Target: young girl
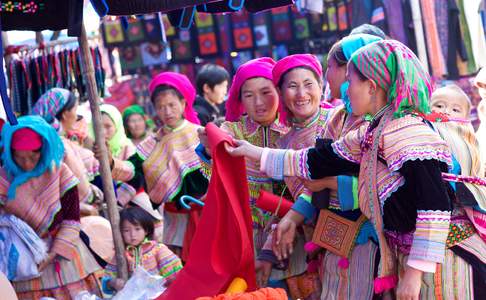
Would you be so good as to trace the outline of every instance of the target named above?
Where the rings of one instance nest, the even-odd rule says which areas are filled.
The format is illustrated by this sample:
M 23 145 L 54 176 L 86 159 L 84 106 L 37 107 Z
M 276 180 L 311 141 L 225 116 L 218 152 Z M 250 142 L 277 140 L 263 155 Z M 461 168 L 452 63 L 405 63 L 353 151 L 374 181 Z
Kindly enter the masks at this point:
M 152 130 L 154 126 L 153 122 L 146 114 L 143 108 L 139 105 L 131 105 L 123 110 L 123 122 L 126 133 L 128 138 L 130 138 L 132 142 L 135 146 L 142 142 L 145 138 Z
M 205 194 L 208 184 L 207 180 L 200 171 L 201 165 L 194 148 L 200 143 L 197 132 L 199 121 L 196 114 L 192 108 L 195 96 L 194 87 L 186 76 L 172 72 L 163 72 L 156 76 L 152 81 L 149 87 L 152 101 L 159 119 L 163 122 L 164 126 L 155 133 L 147 137 L 143 142 L 138 145 L 136 153 L 126 161 L 110 158 L 114 179 L 126 182 L 136 190 L 144 187 L 155 207 L 164 204 L 164 243 L 178 251 L 182 250 L 182 259 L 186 259 L 199 214 L 193 209 L 189 210 L 181 209 L 177 203 L 182 195 L 188 195 L 198 198 Z M 99 151 L 94 151 L 99 155 Z
M 163 244 L 152 240 L 152 236 L 154 232 L 154 219 L 151 215 L 141 208 L 137 207 L 130 207 L 120 211 L 120 223 L 122 236 L 126 247 L 125 255 L 128 263 L 128 270 L 130 275 L 134 272 L 137 267 L 142 267 L 148 272 L 153 275 L 159 275 L 165 278 L 168 284 L 174 280 L 177 274 L 182 268 L 181 260 Z M 110 278 L 107 284 L 109 287 L 118 291 L 122 289 L 125 284 L 124 280 L 116 277 L 116 264 L 107 264 L 105 271 Z

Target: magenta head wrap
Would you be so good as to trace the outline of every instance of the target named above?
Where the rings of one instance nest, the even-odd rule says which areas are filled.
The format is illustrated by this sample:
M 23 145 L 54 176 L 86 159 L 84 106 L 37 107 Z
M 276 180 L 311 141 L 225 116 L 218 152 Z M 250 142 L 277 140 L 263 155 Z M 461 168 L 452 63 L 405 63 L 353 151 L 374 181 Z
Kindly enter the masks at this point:
M 300 67 L 308 68 L 316 74 L 319 79 L 322 79 L 323 75 L 322 65 L 321 64 L 317 57 L 311 54 L 296 54 L 287 56 L 279 60 L 275 65 L 272 71 L 274 85 L 278 86 L 282 78 L 286 73 L 292 69 Z M 287 123 L 287 115 L 288 113 L 284 104 L 280 102 L 279 109 L 280 122 Z
M 189 121 L 195 124 L 200 124 L 200 122 L 195 111 L 193 109 L 193 104 L 195 100 L 196 94 L 195 88 L 190 81 L 185 75 L 173 72 L 162 72 L 155 77 L 149 84 L 149 90 L 152 95 L 158 86 L 163 85 L 167 85 L 174 88 L 181 93 L 184 98 L 186 102 L 186 105 L 184 113 L 184 118 Z
M 241 116 L 245 111 L 240 98 L 240 91 L 242 86 L 246 80 L 257 77 L 262 77 L 271 80 L 273 79 L 272 74 L 272 69 L 276 62 L 271 58 L 267 57 L 263 57 L 261 58 L 253 59 L 241 65 L 236 72 L 229 92 L 229 96 L 226 105 L 226 114 L 225 116 L 227 121 L 235 122 L 238 121 Z

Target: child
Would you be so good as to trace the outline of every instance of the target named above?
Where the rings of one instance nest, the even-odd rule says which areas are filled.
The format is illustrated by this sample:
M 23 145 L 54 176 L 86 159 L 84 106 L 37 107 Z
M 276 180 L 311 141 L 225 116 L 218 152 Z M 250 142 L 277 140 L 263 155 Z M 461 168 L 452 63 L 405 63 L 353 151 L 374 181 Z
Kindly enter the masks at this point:
M 137 207 L 130 207 L 120 211 L 120 224 L 122 236 L 126 247 L 125 255 L 127 259 L 129 274 L 133 273 L 137 267 L 141 266 L 152 275 L 158 275 L 163 276 L 168 284 L 174 280 L 177 274 L 182 268 L 181 260 L 162 243 L 158 243 L 152 240 L 152 236 L 154 231 L 154 219 L 151 215 L 141 208 Z M 116 277 L 116 264 L 107 264 L 105 271 L 110 277 L 107 283 L 109 288 L 119 291 L 124 287 L 125 281 Z
M 439 88 L 433 92 L 431 100 L 431 105 L 432 111 L 445 114 L 451 118 L 458 119 L 468 120 L 470 115 L 471 106 L 471 102 L 469 98 L 461 88 L 455 84 L 451 84 L 441 88 Z

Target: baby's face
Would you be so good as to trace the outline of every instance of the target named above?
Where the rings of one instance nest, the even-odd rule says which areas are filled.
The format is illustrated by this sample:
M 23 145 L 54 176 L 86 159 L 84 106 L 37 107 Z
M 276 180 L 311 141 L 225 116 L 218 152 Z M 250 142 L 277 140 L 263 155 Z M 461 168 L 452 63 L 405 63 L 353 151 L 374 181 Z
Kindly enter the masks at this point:
M 468 103 L 461 97 L 456 97 L 453 95 L 448 95 L 441 94 L 432 96 L 431 107 L 433 112 L 443 113 L 447 115 L 452 118 L 468 119 L 469 115 Z

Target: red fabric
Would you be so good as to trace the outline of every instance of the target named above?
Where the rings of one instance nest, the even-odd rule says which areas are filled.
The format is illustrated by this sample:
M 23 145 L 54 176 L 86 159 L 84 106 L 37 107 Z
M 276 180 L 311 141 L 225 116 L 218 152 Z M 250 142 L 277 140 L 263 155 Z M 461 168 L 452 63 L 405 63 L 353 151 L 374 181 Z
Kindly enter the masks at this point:
M 281 218 L 284 217 L 286 213 L 290 210 L 293 204 L 292 202 L 284 198 L 282 198 L 281 204 L 280 201 L 281 197 L 266 191 L 262 190 L 261 189 L 259 197 L 256 202 L 256 206 L 261 209 L 270 213 L 274 214 L 278 207 L 277 215 Z M 280 207 L 278 206 L 280 202 Z
M 16 131 L 15 131 L 12 138 L 11 147 L 13 150 L 26 151 L 32 151 L 40 149 L 42 146 L 42 137 L 37 133 L 33 130 L 29 128 L 22 128 Z
M 190 249 L 194 235 L 200 219 L 202 207 L 198 205 L 194 204 L 190 204 L 191 208 L 190 210 L 178 209 L 174 202 L 169 202 L 164 205 L 164 210 L 173 213 L 189 214 L 188 222 L 184 236 L 181 258 L 186 263 L 189 257 Z
M 249 291 L 254 291 L 256 287 L 252 230 L 252 221 L 248 199 L 249 195 L 246 175 L 245 160 L 241 157 L 236 158 L 229 155 L 224 148 L 225 143 L 232 143 L 232 138 L 210 122 L 206 127 L 207 136 L 212 150 L 213 168 L 204 208 L 190 248 L 189 258 L 186 265 L 165 293 L 157 299 L 162 300 L 192 300 L 198 297 L 216 295 L 224 292 L 235 277 L 241 277 L 247 282 Z

